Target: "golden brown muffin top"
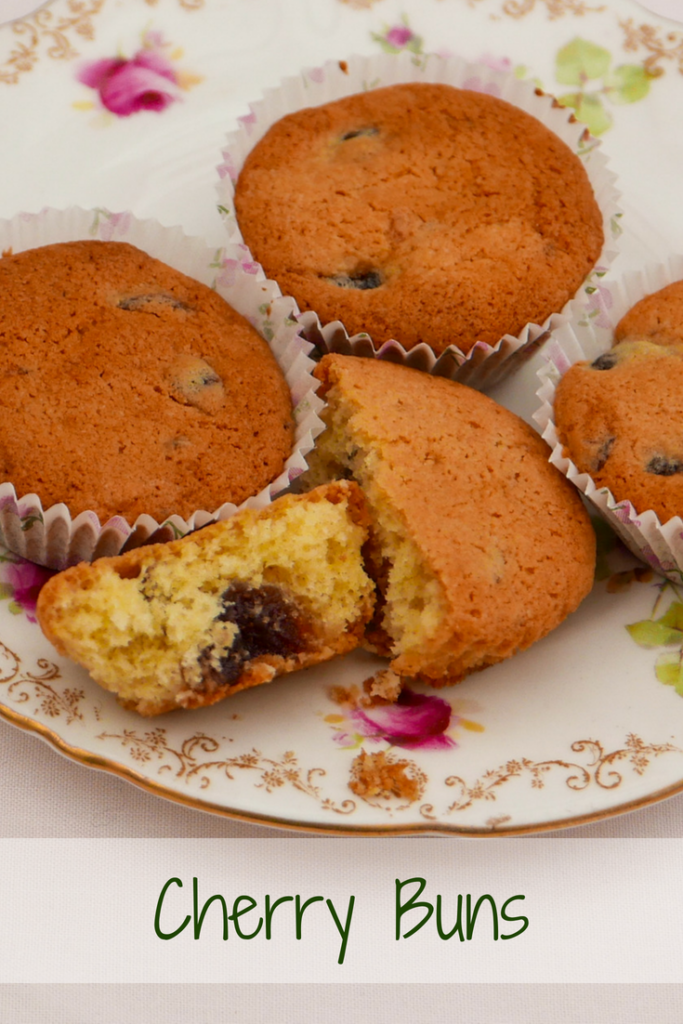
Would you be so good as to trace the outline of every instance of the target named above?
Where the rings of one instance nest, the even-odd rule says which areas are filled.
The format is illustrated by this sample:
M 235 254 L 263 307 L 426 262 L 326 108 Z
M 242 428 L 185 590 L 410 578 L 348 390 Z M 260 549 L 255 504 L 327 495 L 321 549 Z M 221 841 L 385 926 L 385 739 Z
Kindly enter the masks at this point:
M 683 415 L 683 341 L 665 331 L 663 338 L 656 331 L 651 335 L 658 340 L 624 340 L 591 362 L 579 362 L 570 367 L 559 383 L 555 394 L 554 415 L 560 441 L 566 453 L 579 470 L 589 474 L 598 488 L 607 487 L 617 501 L 629 500 L 639 513 L 653 509 L 662 523 L 677 515 L 683 515 L 683 439 L 680 426 Z M 636 306 L 621 323 L 637 324 L 641 317 L 633 315 Z M 648 313 L 647 320 L 652 323 L 656 319 Z
M 552 132 L 524 111 L 492 96 L 442 85 L 409 83 L 371 91 L 289 115 L 275 124 L 248 156 L 236 186 L 235 205 L 243 237 L 270 276 L 305 309 L 314 309 L 324 322 L 340 318 L 349 333 L 368 331 L 377 346 L 393 337 L 408 348 L 425 341 L 438 352 L 453 343 L 467 353 L 478 339 L 494 345 L 506 333 L 517 334 L 529 322 L 541 323 L 573 295 L 598 258 L 603 244 L 602 218 L 581 160 Z
M 132 522 L 142 512 L 161 520 L 173 513 L 186 517 L 199 508 L 213 511 L 227 500 L 239 504 L 280 474 L 292 448 L 293 426 L 289 389 L 271 351 L 254 329 L 215 292 L 130 245 L 118 242 L 76 241 L 26 251 L 0 259 L 0 361 L 0 404 L 3 424 L 0 439 L 0 479 L 14 483 L 18 494 L 37 493 L 45 507 L 64 501 L 73 515 L 91 508 L 104 520 L 118 513 Z
M 683 343 L 683 281 L 677 281 L 650 295 L 646 296 L 634 305 L 624 316 L 615 329 L 615 343 L 627 340 L 647 340 L 660 345 Z

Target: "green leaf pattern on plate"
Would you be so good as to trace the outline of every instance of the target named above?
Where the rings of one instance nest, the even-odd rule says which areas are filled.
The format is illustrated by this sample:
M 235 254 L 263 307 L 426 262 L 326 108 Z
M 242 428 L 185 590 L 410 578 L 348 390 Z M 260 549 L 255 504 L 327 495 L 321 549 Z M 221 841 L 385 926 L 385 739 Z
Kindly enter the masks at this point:
M 602 519 L 592 518 L 597 544 L 595 583 L 605 581 L 609 593 L 620 593 L 635 583 L 654 584 L 656 596 L 650 617 L 625 625 L 626 629 L 631 638 L 641 647 L 648 650 L 659 650 L 654 666 L 656 679 L 663 684 L 674 687 L 676 693 L 683 698 L 683 591 L 679 585 L 666 578 L 656 578 L 652 569 L 648 565 L 636 564 L 609 526 Z M 665 611 L 661 611 L 667 597 L 672 598 Z M 630 567 L 625 569 L 624 555 Z
M 642 64 L 625 64 L 612 68 L 612 57 L 608 50 L 585 39 L 575 38 L 557 52 L 555 70 L 557 82 L 562 85 L 575 86 L 574 90 L 557 97 L 559 103 L 573 109 L 577 118 L 588 126 L 593 135 L 601 135 L 610 128 L 613 122 L 613 116 L 606 104 L 627 104 L 636 102 L 647 96 L 653 77 Z
M 371 33 L 371 38 L 377 43 L 385 53 L 396 54 L 407 51 L 417 55 L 423 55 L 423 39 L 413 31 L 405 14 L 401 17 L 401 23 L 391 26 L 385 23 L 381 33 Z
M 555 62 L 555 76 L 557 85 L 572 87 L 570 91 L 557 95 L 560 104 L 573 110 L 576 118 L 588 127 L 594 137 L 603 134 L 613 125 L 613 114 L 609 106 L 635 103 L 647 97 L 652 82 L 657 76 L 642 63 L 612 66 L 612 55 L 607 49 L 589 40 L 576 37 L 558 50 Z M 413 30 L 405 14 L 399 23 L 393 25 L 383 24 L 381 32 L 371 32 L 371 38 L 384 52 L 396 54 L 409 50 L 417 59 L 426 55 L 423 38 Z M 508 62 L 516 77 L 527 78 L 528 68 L 521 66 L 513 68 Z M 492 57 L 482 57 L 481 62 L 491 64 Z M 534 82 L 542 88 L 541 82 L 534 77 Z
M 658 585 L 659 592 L 650 618 L 625 626 L 630 635 L 639 646 L 650 649 L 663 648 L 674 648 L 659 652 L 655 664 L 655 674 L 657 679 L 665 685 L 673 686 L 677 694 L 683 697 L 683 596 L 676 585 L 666 579 Z M 669 590 L 673 591 L 674 599 L 662 616 L 657 616 L 663 597 Z
M 604 77 L 608 72 L 611 62 L 611 57 L 608 51 L 597 45 L 576 37 L 558 52 L 556 60 L 556 80 L 561 84 L 578 86 L 582 88 L 587 80 L 599 79 Z

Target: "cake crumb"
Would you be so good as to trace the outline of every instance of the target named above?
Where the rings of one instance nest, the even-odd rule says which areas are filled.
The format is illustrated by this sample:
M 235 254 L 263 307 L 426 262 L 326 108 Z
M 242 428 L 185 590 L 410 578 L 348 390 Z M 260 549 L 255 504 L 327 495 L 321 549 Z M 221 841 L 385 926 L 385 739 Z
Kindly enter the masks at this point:
M 369 797 L 380 797 L 384 799 L 395 797 L 406 799 L 411 802 L 420 796 L 420 787 L 417 779 L 410 777 L 407 773 L 411 766 L 407 760 L 393 761 L 382 751 L 375 754 L 368 754 L 362 749 L 352 764 L 352 777 L 349 784 L 350 789 L 358 796 L 365 799 Z
M 338 686 L 331 687 L 329 691 L 329 697 L 335 703 L 343 707 L 371 707 L 395 703 L 398 699 L 402 690 L 403 678 L 390 669 L 385 669 L 377 672 L 362 683 L 362 688 L 354 684 L 348 687 Z
M 395 703 L 400 695 L 402 686 L 402 681 L 401 677 L 390 669 L 380 670 L 364 682 L 364 689 L 370 698 L 378 697 L 387 702 L 391 703 Z
M 329 696 L 332 701 L 340 706 L 353 706 L 361 701 L 361 694 L 359 689 L 355 684 L 349 687 L 337 686 L 330 687 Z

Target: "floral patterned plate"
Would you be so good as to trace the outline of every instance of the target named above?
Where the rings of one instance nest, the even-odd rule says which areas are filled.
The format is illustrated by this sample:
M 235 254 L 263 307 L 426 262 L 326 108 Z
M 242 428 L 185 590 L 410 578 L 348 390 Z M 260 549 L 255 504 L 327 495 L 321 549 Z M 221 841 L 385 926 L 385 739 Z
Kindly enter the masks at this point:
M 359 696 L 361 682 L 377 668 L 377 660 L 359 654 L 256 689 L 208 709 L 145 720 L 124 711 L 82 671 L 57 656 L 38 628 L 32 610 L 43 575 L 0 551 L 0 716 L 39 735 L 74 760 L 116 773 L 151 792 L 200 809 L 271 825 L 352 834 L 428 832 L 478 835 L 524 833 L 584 822 L 647 804 L 683 789 L 683 594 L 634 567 L 609 536 L 601 544 L 599 581 L 579 611 L 531 650 L 443 691 L 410 691 L 396 707 L 367 707 Z M 323 0 L 287 6 L 274 0 L 238 5 L 191 0 L 149 0 L 133 4 L 71 0 L 7 0 L 0 13 L 0 110 L 6 154 L 0 212 L 5 218 L 38 205 L 127 208 L 222 245 L 224 236 L 213 198 L 215 170 L 226 135 L 265 89 L 309 67 L 312 80 L 324 61 L 354 53 L 455 54 L 517 75 L 560 97 L 603 140 L 624 195 L 624 237 L 617 273 L 679 250 L 683 224 L 680 184 L 683 137 L 679 116 L 683 79 L 683 24 L 663 22 L 632 0 L 612 4 L 549 0 L 425 4 L 416 0 Z M 537 355 L 496 391 L 495 398 L 529 418 L 535 408 Z M 388 796 L 363 788 L 360 754 L 384 754 Z
M 523 833 L 584 822 L 651 802 L 683 789 L 683 593 L 636 563 L 602 527 L 596 588 L 576 614 L 534 648 L 446 690 L 407 689 L 396 705 L 373 705 L 363 696 L 362 682 L 383 663 L 361 652 L 239 695 L 211 708 L 145 719 L 124 710 L 83 671 L 57 655 L 35 624 L 35 599 L 48 572 L 0 551 L 0 714 L 10 722 L 34 731 L 75 760 L 119 774 L 149 791 L 192 806 L 243 819 L 298 828 L 368 834 L 423 831 L 466 834 Z M 379 793 L 363 785 L 363 760 L 378 753 L 387 780 Z

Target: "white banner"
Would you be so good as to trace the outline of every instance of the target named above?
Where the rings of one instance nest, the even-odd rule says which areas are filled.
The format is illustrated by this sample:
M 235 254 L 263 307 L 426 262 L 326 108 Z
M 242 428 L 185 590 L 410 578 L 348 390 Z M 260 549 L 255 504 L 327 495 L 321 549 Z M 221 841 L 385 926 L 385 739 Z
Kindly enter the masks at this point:
M 683 944 L 683 840 L 451 840 L 447 839 L 191 840 L 1 840 L 0 982 L 138 982 L 561 983 L 644 983 L 681 981 Z

